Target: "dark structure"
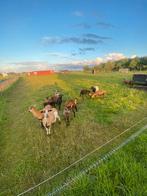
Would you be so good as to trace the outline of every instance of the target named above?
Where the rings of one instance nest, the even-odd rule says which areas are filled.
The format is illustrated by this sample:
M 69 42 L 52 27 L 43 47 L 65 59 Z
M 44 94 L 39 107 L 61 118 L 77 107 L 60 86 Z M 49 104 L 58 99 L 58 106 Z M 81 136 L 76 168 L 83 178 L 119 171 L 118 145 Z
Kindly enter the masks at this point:
M 132 80 L 133 84 L 140 85 L 147 86 L 147 74 L 135 74 L 134 73 L 133 78 Z
M 95 69 L 92 69 L 92 74 L 95 74 Z

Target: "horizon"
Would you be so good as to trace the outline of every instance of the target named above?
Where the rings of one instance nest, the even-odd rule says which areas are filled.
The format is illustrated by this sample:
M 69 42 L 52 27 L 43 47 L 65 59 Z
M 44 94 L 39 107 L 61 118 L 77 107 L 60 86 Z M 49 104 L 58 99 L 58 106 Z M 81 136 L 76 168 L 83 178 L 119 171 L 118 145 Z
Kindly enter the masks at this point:
M 0 50 L 0 72 L 18 72 L 42 70 L 50 69 L 57 70 L 64 70 L 77 69 L 84 65 L 99 64 L 111 60 L 119 60 L 125 58 L 129 58 L 146 56 L 147 46 L 145 43 L 147 42 L 147 27 L 145 19 L 147 16 L 147 1 L 143 0 L 130 0 L 128 1 L 112 0 L 108 2 L 105 0 L 87 0 L 86 2 L 83 0 L 70 0 L 70 2 L 57 0 L 53 1 L 49 0 L 22 0 L 21 2 L 18 0 L 7 0 L 0 3 L 0 13 L 1 31 L 0 41 L 1 45 Z

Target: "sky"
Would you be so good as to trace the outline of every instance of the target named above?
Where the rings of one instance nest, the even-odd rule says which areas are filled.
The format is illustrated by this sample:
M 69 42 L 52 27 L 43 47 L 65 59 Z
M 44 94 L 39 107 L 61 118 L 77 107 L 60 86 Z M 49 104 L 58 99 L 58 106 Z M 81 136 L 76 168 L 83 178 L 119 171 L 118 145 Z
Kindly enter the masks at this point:
M 108 60 L 115 60 L 127 57 L 142 56 L 147 56 L 147 0 L 65 0 L 0 0 L 0 71 L 5 72 L 14 71 L 18 72 L 25 71 L 51 69 L 78 69 L 85 65 L 99 64 Z

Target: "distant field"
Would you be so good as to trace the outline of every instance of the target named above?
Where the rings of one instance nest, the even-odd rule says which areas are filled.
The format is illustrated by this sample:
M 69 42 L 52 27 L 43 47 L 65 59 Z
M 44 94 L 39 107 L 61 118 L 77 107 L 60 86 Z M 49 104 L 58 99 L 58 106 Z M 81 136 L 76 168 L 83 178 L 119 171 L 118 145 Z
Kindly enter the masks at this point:
M 80 158 L 89 152 L 124 130 L 130 126 L 135 122 L 147 116 L 147 92 L 127 88 L 121 81 L 125 78 L 130 78 L 132 74 L 110 73 L 100 73 L 95 75 L 79 72 L 80 73 L 57 74 L 46 76 L 42 76 L 22 77 L 10 88 L 3 93 L 0 100 L 0 172 L 0 195 L 15 195 L 46 179 Z M 36 104 L 38 109 L 42 109 L 42 104 L 45 97 L 53 94 L 56 89 L 60 90 L 64 95 L 64 102 L 68 99 L 78 97 L 79 101 L 78 107 L 79 109 L 75 119 L 72 119 L 70 127 L 66 127 L 62 116 L 63 106 L 60 113 L 62 120 L 62 124 L 56 124 L 51 136 L 47 137 L 44 130 L 41 128 L 39 123 L 28 111 L 29 106 Z M 81 163 L 44 186 L 42 186 L 34 192 L 31 192 L 30 195 L 43 195 L 57 186 L 67 177 L 71 176 L 90 163 L 96 158 L 91 156 L 86 162 Z M 86 99 L 83 101 L 79 96 L 80 88 L 88 88 L 93 85 L 97 85 L 108 92 L 104 98 L 94 99 Z M 109 146 L 95 155 L 98 157 L 113 146 Z M 115 142 L 118 143 L 125 138 L 121 138 Z M 132 132 L 136 130 L 137 129 L 133 129 Z

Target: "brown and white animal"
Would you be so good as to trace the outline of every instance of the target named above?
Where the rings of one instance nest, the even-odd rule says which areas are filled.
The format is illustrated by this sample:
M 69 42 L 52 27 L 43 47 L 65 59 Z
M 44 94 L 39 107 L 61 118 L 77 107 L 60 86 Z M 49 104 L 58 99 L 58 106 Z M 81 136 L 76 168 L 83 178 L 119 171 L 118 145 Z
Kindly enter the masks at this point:
M 58 120 L 60 123 L 60 117 L 58 113 L 58 110 L 55 108 L 53 108 L 49 105 L 47 105 L 43 110 L 43 116 L 44 116 L 42 120 L 42 123 L 45 129 L 46 129 L 47 135 L 51 134 L 51 126 Z
M 43 104 L 44 108 L 46 105 L 52 105 L 54 107 L 58 106 L 59 111 L 61 108 L 62 100 L 62 96 L 64 95 L 57 93 L 55 95 L 49 98 L 50 97 L 46 97 L 46 98 Z
M 31 106 L 29 109 L 29 112 L 31 112 L 35 118 L 39 120 L 41 124 L 41 127 L 42 125 L 43 127 L 42 122 L 43 117 L 44 119 L 43 110 L 37 110 L 35 106 Z
M 97 86 L 92 86 L 91 89 L 94 94 L 96 92 L 99 91 L 99 87 Z
M 107 93 L 106 92 L 105 90 L 100 90 L 94 93 L 91 93 L 89 94 L 91 98 L 93 98 L 103 96 Z
M 68 110 L 73 112 L 75 118 L 75 110 L 77 112 L 78 111 L 77 106 L 77 98 L 74 99 L 70 100 L 65 103 L 65 105 L 64 110 L 68 111 Z
M 63 111 L 64 121 L 65 119 L 66 125 L 66 126 L 70 125 L 70 124 L 71 110 L 66 107 L 65 107 Z

